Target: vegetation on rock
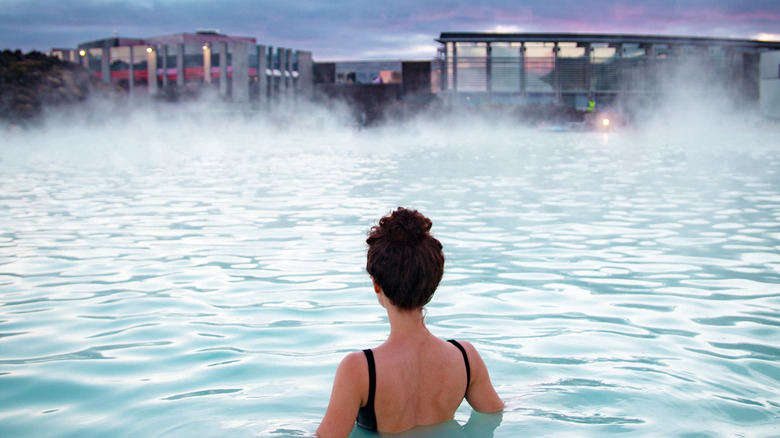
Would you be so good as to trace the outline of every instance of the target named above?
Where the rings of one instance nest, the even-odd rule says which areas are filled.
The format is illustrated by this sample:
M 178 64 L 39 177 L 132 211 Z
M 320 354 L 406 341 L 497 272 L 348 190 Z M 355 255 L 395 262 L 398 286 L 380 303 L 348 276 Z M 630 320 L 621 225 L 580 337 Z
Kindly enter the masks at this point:
M 35 51 L 24 54 L 19 50 L 13 51 L 5 50 L 0 53 L 0 119 L 13 123 L 25 123 L 39 118 L 47 108 L 60 108 L 86 101 L 91 96 L 116 97 L 123 94 L 119 88 L 105 83 L 92 75 L 82 66 Z

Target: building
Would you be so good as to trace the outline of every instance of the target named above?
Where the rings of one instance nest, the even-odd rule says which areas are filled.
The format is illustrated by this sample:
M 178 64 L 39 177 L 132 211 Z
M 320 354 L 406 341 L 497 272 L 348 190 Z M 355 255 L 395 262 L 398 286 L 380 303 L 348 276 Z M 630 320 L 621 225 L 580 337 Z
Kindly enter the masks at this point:
M 679 81 L 707 90 L 726 90 L 737 103 L 760 109 L 766 114 L 778 112 L 779 79 L 773 71 L 780 42 L 696 37 L 554 33 L 483 33 L 443 32 L 437 40 L 441 44 L 436 59 L 417 61 L 353 61 L 314 63 L 311 52 L 257 44 L 254 37 L 228 36 L 213 30 L 142 38 L 108 38 L 80 44 L 77 50 L 55 49 L 51 53 L 63 59 L 79 62 L 104 81 L 122 86 L 132 94 L 177 96 L 210 88 L 223 97 L 239 103 L 273 103 L 299 99 L 345 99 L 358 114 L 378 115 L 389 108 L 428 108 L 431 104 L 460 105 L 503 105 L 552 104 L 584 111 L 590 97 L 595 98 L 600 108 L 616 104 L 638 107 L 679 89 Z
M 780 50 L 776 51 L 761 53 L 760 66 L 760 106 L 761 114 L 767 117 L 771 117 L 776 119 L 780 119 Z
M 121 38 L 117 36 L 79 44 L 76 52 L 82 64 L 92 73 L 106 82 L 126 87 L 131 95 L 140 94 L 180 93 L 205 87 L 217 88 L 220 95 L 236 102 L 276 102 L 300 97 L 310 98 L 312 90 L 312 57 L 311 52 L 256 44 L 256 38 L 224 35 L 216 31 L 200 31 L 196 33 L 182 33 L 144 38 Z M 64 59 L 72 58 L 74 54 L 64 49 L 52 53 Z
M 360 123 L 368 125 L 379 122 L 389 117 L 396 119 L 408 116 L 426 107 L 436 98 L 432 68 L 433 60 L 415 61 L 387 60 L 376 60 L 372 61 L 347 61 L 314 63 L 314 99 L 327 102 L 337 100 L 344 102 L 351 108 L 353 115 Z
M 49 53 L 50 55 L 58 58 L 61 60 L 70 62 L 75 63 L 79 62 L 78 50 L 73 49 L 59 48 L 53 48 Z
M 626 35 L 551 33 L 462 33 L 444 32 L 437 40 L 441 45 L 438 58 L 440 92 L 449 102 L 457 104 L 503 104 L 552 103 L 583 109 L 591 95 L 601 102 L 631 101 L 654 97 L 664 92 L 665 80 L 682 65 L 692 66 L 688 73 L 696 80 L 714 81 L 713 85 L 727 84 L 742 99 L 757 104 L 759 98 L 758 73 L 759 56 L 763 52 L 780 49 L 780 42 L 710 38 Z

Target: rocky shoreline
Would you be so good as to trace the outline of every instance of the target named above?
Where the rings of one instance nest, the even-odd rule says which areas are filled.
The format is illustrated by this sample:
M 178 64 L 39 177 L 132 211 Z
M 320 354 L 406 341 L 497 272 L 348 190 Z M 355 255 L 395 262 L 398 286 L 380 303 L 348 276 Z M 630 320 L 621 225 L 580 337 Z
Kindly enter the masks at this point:
M 34 51 L 25 54 L 20 51 L 3 50 L 0 54 L 0 122 L 25 125 L 39 120 L 47 109 L 65 108 L 85 102 L 92 97 L 106 97 L 119 98 L 126 94 L 121 88 L 106 84 L 92 75 L 82 66 Z

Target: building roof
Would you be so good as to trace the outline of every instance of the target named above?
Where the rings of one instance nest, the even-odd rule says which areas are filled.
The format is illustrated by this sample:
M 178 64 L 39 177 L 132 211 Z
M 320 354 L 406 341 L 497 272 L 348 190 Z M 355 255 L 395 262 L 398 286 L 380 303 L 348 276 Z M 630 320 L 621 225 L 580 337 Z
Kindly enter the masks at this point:
M 780 50 L 780 42 L 776 42 L 740 39 L 649 35 L 611 34 L 552 33 L 491 33 L 469 32 L 442 32 L 436 41 L 441 43 L 454 42 L 575 42 L 579 44 L 590 43 L 600 43 L 617 44 L 621 43 L 645 45 L 652 44 L 687 45 L 701 45 L 770 50 Z
M 129 38 L 116 36 L 92 41 L 79 44 L 78 49 L 84 49 L 141 45 L 189 43 L 202 44 L 209 42 L 242 42 L 251 44 L 255 44 L 256 40 L 254 37 L 232 36 L 222 34 L 212 31 L 207 32 L 187 33 L 179 33 L 146 38 Z
M 137 45 L 141 45 L 145 44 L 144 39 L 120 37 L 115 36 L 77 44 L 79 49 L 86 49 L 97 48 L 126 46 Z
M 147 38 L 144 40 L 151 44 L 193 43 L 200 44 L 210 42 L 242 42 L 252 44 L 256 44 L 256 40 L 254 37 L 238 36 L 232 36 L 210 31 L 203 31 L 195 33 L 178 33 Z

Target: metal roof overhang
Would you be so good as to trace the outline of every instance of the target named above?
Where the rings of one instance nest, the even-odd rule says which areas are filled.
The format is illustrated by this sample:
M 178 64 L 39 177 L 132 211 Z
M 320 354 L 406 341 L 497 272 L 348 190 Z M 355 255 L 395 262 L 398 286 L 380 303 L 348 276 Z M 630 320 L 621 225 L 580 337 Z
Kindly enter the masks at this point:
M 141 45 L 145 44 L 144 39 L 117 37 L 109 37 L 111 38 L 106 38 L 78 44 L 78 49 L 107 48 L 124 46 Z
M 648 45 L 653 44 L 686 45 L 701 45 L 756 49 L 761 50 L 780 50 L 780 42 L 776 42 L 740 39 L 697 37 L 663 36 L 655 35 L 596 34 L 564 33 L 488 33 L 466 32 L 442 32 L 436 41 L 443 44 L 450 42 L 571 42 L 581 45 L 589 43 L 626 44 Z

